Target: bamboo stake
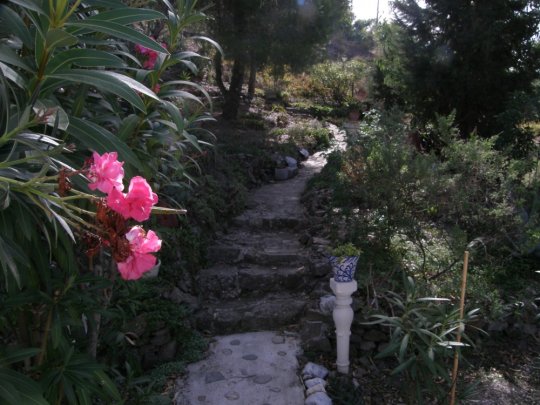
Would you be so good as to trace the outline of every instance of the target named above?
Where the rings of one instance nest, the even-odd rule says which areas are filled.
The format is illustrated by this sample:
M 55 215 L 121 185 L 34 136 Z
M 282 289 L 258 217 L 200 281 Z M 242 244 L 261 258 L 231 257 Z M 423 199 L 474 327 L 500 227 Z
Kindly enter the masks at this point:
M 463 267 L 461 288 L 460 307 L 460 320 L 462 320 L 464 316 L 464 307 L 466 287 L 466 283 L 468 266 L 469 252 L 465 250 L 464 256 L 464 260 Z M 454 405 L 455 403 L 456 388 L 457 382 L 457 376 L 459 361 L 459 346 L 457 346 L 454 354 L 454 358 L 452 376 L 452 385 L 451 392 L 450 405 Z M 461 337 L 462 329 L 461 326 L 458 330 L 456 340 L 459 344 L 461 341 Z

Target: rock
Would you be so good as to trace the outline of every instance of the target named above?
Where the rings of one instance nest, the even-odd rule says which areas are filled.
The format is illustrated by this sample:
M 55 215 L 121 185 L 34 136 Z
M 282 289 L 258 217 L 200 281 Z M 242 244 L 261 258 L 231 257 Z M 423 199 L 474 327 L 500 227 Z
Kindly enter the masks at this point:
M 383 332 L 375 329 L 372 329 L 368 331 L 363 335 L 363 339 L 368 341 L 377 342 L 387 341 L 388 339 L 387 335 Z
M 237 400 L 241 397 L 240 396 L 237 392 L 233 391 L 230 391 L 225 394 L 225 398 L 229 400 Z
M 325 295 L 320 298 L 319 303 L 319 307 L 320 309 L 324 314 L 331 315 L 335 306 L 336 297 L 333 295 Z
M 291 157 L 287 156 L 285 158 L 286 163 L 288 167 L 297 168 L 298 164 L 297 160 Z
M 313 261 L 311 265 L 311 270 L 313 274 L 314 275 L 320 277 L 328 275 L 330 277 L 331 273 L 332 273 L 330 264 L 329 264 L 327 260 L 319 260 L 317 261 Z
M 308 362 L 304 367 L 302 373 L 304 377 L 304 379 L 310 379 L 306 377 L 318 377 L 324 379 L 328 374 L 328 369 L 327 369 L 323 366 L 310 362 Z
M 297 167 L 293 167 L 289 166 L 287 167 L 288 171 L 288 177 L 289 179 L 292 178 L 298 174 L 298 169 Z
M 322 392 L 317 392 L 307 397 L 304 404 L 307 405 L 332 405 L 332 401 L 328 395 L 326 393 Z
M 249 354 L 244 356 L 243 355 L 242 359 L 250 361 L 253 361 L 257 359 L 258 357 L 257 355 L 253 354 Z
M 492 321 L 494 322 L 490 322 L 488 327 L 488 331 L 493 331 L 497 332 L 505 330 L 508 326 L 508 323 L 504 321 Z
M 207 373 L 205 377 L 205 383 L 207 384 L 211 384 L 211 383 L 225 380 L 225 379 L 224 375 L 220 372 L 216 371 L 212 371 L 208 373 Z
M 304 349 L 311 351 L 319 351 L 328 352 L 332 350 L 329 339 L 327 337 L 328 327 L 325 323 L 321 321 L 311 320 L 306 320 L 302 323 L 302 327 L 300 331 L 300 335 Z
M 231 341 L 230 344 L 230 345 L 235 346 L 239 346 L 241 343 L 241 341 L 237 339 L 235 339 Z
M 324 385 L 320 384 L 318 384 L 311 387 L 306 390 L 306 396 L 309 397 L 309 396 L 318 392 L 321 392 L 326 393 L 326 391 Z
M 134 334 L 139 338 L 143 335 L 147 328 L 147 324 L 146 316 L 145 314 L 141 314 L 136 317 L 131 321 L 127 324 L 127 326 L 125 330 L 126 332 L 130 332 Z
M 308 379 L 304 381 L 306 388 L 307 389 L 311 388 L 311 387 L 316 385 L 321 384 L 324 386 L 327 384 L 325 380 L 321 378 L 315 377 L 317 378 Z
M 146 345 L 141 348 L 140 352 L 142 357 L 142 361 L 143 367 L 144 369 L 148 369 L 152 367 L 159 362 L 159 356 L 157 351 L 156 350 L 155 346 L 151 345 Z
M 314 237 L 313 240 L 313 244 L 317 245 L 328 246 L 331 244 L 330 240 L 323 238 L 318 237 Z
M 178 346 L 176 341 L 172 340 L 160 348 L 159 355 L 159 360 L 161 363 L 170 362 L 174 360 L 176 356 L 177 346 Z
M 198 307 L 198 301 L 196 297 L 190 294 L 181 291 L 178 287 L 174 287 L 169 293 L 168 295 L 168 299 L 177 304 L 180 304 L 185 303 L 194 308 Z
M 158 330 L 153 333 L 150 343 L 155 346 L 161 346 L 166 344 L 171 341 L 171 337 L 170 332 L 168 328 L 164 328 L 159 330 Z
M 364 351 L 369 351 L 375 349 L 376 345 L 374 342 L 370 341 L 365 341 L 367 342 L 362 342 L 360 345 L 360 349 Z
M 271 381 L 273 377 L 269 375 L 257 375 L 253 380 L 254 383 L 263 385 L 266 384 Z
M 309 153 L 305 148 L 302 148 L 298 150 L 298 152 L 301 158 L 304 160 L 308 158 L 310 154 Z

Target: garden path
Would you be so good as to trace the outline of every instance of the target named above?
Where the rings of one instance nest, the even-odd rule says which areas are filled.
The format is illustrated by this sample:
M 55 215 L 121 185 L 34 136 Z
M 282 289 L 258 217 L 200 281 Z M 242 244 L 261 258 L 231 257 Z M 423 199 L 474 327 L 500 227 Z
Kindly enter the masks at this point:
M 301 197 L 309 179 L 319 172 L 325 164 L 328 151 L 314 154 L 304 161 L 298 175 L 291 179 L 266 185 L 252 192 L 248 198 L 247 210 L 235 219 L 230 230 L 219 237 L 209 253 L 214 265 L 200 273 L 200 285 L 205 286 L 205 298 L 201 310 L 195 315 L 199 328 L 214 335 L 207 358 L 189 366 L 185 377 L 177 383 L 174 405 L 286 405 L 304 405 L 304 391 L 299 376 L 297 355 L 301 353 L 301 341 L 294 328 L 310 304 L 308 293 L 314 265 L 310 259 L 310 250 L 299 241 L 306 223 Z M 344 132 L 332 127 L 335 137 L 333 148 L 344 148 Z

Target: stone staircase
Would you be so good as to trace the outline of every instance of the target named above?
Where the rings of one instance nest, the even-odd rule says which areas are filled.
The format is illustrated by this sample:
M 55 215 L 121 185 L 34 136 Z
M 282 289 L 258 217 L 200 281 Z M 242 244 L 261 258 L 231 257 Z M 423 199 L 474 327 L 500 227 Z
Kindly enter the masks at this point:
M 203 286 L 201 309 L 194 315 L 198 329 L 214 334 L 234 333 L 261 330 L 276 330 L 298 322 L 305 312 L 309 303 L 308 295 L 315 284 L 313 273 L 315 264 L 310 259 L 310 250 L 299 241 L 306 221 L 300 199 L 308 180 L 323 167 L 325 160 L 323 154 L 315 154 L 307 159 L 297 176 L 288 180 L 266 185 L 251 193 L 247 202 L 248 209 L 235 219 L 229 231 L 219 236 L 216 242 L 209 250 L 210 267 L 201 271 L 198 285 Z

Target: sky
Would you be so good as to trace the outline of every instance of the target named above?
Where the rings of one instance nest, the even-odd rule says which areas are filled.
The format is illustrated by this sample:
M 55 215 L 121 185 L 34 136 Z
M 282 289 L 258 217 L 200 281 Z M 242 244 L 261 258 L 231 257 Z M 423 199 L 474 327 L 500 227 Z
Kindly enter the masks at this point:
M 377 0 L 352 0 L 353 13 L 354 13 L 357 19 L 369 19 L 376 18 L 377 12 Z M 379 18 L 390 18 L 391 14 L 391 8 L 390 10 L 389 0 L 379 0 Z

